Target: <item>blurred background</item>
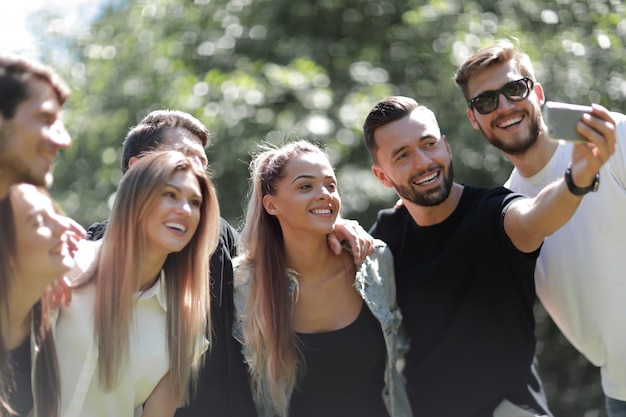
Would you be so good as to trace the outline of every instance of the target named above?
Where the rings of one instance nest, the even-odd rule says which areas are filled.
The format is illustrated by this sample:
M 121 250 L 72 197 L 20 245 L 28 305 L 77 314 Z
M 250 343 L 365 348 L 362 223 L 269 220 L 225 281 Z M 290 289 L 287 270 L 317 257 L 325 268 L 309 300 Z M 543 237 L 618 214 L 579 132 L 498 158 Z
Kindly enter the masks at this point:
M 377 182 L 370 171 L 371 162 L 362 142 L 361 125 L 370 108 L 382 97 L 397 94 L 411 96 L 434 110 L 454 152 L 456 181 L 490 187 L 504 183 L 512 166 L 470 125 L 465 116 L 466 105 L 452 78 L 458 64 L 475 50 L 500 38 L 514 38 L 533 60 L 538 81 L 542 83 L 548 99 L 583 104 L 596 102 L 616 111 L 625 112 L 626 10 L 622 0 L 552 1 L 508 0 L 370 0 L 70 0 L 41 2 L 42 6 L 26 10 L 28 37 L 20 32 L 22 26 L 8 25 L 7 13 L 0 12 L 1 48 L 22 50 L 57 68 L 74 89 L 63 117 L 76 143 L 57 160 L 53 194 L 65 211 L 85 226 L 106 219 L 121 175 L 121 145 L 126 132 L 151 110 L 166 108 L 188 111 L 206 124 L 212 132 L 212 143 L 207 150 L 223 216 L 237 227 L 240 223 L 246 191 L 250 156 L 258 143 L 306 138 L 328 145 L 333 156 L 343 198 L 343 217 L 358 219 L 366 229 L 374 222 L 377 210 L 394 204 L 396 196 Z M 581 357 L 559 333 L 540 305 L 536 305 L 539 368 L 555 416 L 605 417 L 598 370 Z

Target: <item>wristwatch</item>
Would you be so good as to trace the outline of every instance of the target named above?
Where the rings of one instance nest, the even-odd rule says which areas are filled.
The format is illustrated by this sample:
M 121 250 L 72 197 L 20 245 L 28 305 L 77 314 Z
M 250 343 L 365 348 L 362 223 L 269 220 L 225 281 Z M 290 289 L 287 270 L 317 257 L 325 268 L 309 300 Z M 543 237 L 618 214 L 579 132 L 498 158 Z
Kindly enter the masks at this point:
M 596 175 L 594 181 L 590 186 L 586 187 L 579 187 L 574 184 L 572 177 L 571 168 L 571 163 L 567 168 L 564 176 L 566 185 L 567 185 L 569 191 L 573 194 L 577 196 L 583 196 L 590 192 L 595 192 L 598 190 L 600 182 L 600 175 L 598 172 Z

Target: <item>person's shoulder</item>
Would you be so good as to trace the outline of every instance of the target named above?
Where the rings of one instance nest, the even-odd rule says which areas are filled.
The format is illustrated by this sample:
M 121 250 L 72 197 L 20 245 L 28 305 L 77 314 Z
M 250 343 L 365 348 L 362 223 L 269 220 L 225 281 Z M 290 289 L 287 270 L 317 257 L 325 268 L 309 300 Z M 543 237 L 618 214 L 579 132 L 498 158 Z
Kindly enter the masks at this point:
M 220 235 L 231 236 L 237 236 L 238 232 L 235 227 L 232 226 L 227 220 L 222 217 L 220 217 Z
M 221 217 L 220 218 L 220 233 L 219 240 L 224 244 L 229 247 L 236 247 L 239 239 L 239 233 L 236 228 L 231 225 L 228 221 Z
M 91 267 L 96 259 L 97 255 L 102 243 L 102 240 L 92 240 L 82 239 L 77 244 L 77 249 L 73 254 L 74 265 L 66 275 L 71 282 L 75 282 Z
M 521 197 L 524 195 L 515 192 L 503 186 L 498 186 L 491 188 L 483 188 L 472 185 L 464 185 L 464 196 L 476 199 L 476 200 L 485 201 L 495 199 L 500 200 Z
M 377 223 L 384 222 L 392 222 L 401 220 L 405 218 L 409 215 L 408 211 L 404 205 L 398 208 L 388 208 L 380 210 L 377 214 Z
M 501 213 L 514 201 L 519 198 L 527 198 L 527 196 L 513 191 L 503 186 L 499 186 L 487 189 L 471 185 L 464 185 L 464 192 L 459 207 L 468 210 L 473 210 L 483 216 L 489 216 L 494 213 Z
M 373 247 L 373 251 L 366 259 L 372 260 L 385 261 L 393 261 L 392 253 L 387 244 L 383 240 L 379 239 L 374 239 Z

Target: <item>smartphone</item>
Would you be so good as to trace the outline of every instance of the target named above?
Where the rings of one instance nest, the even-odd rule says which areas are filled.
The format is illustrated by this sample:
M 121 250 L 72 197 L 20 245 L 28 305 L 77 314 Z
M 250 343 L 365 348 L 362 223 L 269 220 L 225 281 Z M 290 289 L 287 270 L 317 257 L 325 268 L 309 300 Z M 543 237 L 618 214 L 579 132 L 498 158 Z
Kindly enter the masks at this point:
M 587 142 L 576 130 L 576 125 L 581 119 L 583 113 L 591 113 L 592 109 L 591 106 L 587 106 L 548 101 L 544 105 L 543 112 L 543 116 L 548 128 L 548 138 L 555 140 L 562 140 L 574 142 Z

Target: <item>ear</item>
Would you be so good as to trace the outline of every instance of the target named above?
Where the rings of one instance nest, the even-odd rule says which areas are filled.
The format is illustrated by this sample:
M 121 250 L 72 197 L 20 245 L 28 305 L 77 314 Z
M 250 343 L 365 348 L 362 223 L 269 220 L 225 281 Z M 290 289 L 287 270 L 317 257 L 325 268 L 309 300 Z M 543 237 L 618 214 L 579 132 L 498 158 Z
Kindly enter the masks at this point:
M 263 205 L 267 213 L 274 216 L 277 214 L 278 210 L 276 206 L 274 201 L 273 196 L 268 194 L 263 197 Z
M 373 173 L 380 182 L 384 185 L 390 188 L 393 188 L 393 184 L 381 168 L 377 165 L 373 165 L 372 167 L 372 171 Z
M 134 156 L 130 158 L 128 164 L 128 168 L 132 167 L 133 164 L 137 161 L 138 161 L 139 158 L 135 156 Z
M 545 97 L 542 85 L 538 82 L 534 84 L 534 91 L 537 97 L 540 107 L 544 107 L 543 106 L 545 102 Z
M 474 129 L 479 130 L 479 125 L 476 120 L 475 117 L 473 110 L 473 108 L 469 107 L 466 110 L 466 114 L 471 124 Z

